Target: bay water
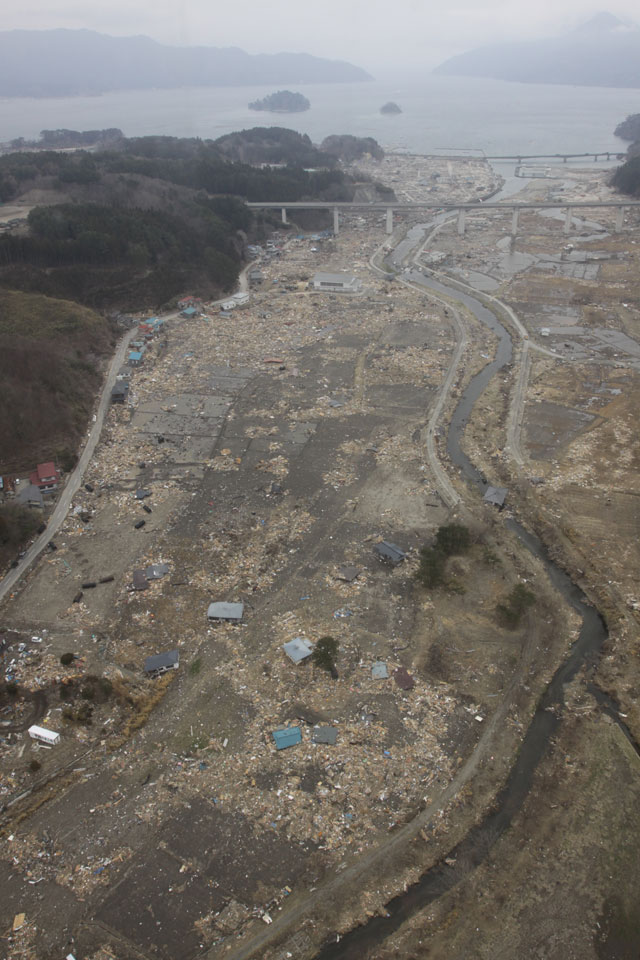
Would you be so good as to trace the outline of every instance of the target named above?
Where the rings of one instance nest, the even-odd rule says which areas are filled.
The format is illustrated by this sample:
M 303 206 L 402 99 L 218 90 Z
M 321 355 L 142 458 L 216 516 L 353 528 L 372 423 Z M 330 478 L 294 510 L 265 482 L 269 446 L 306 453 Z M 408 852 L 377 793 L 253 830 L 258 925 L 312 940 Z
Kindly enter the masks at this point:
M 248 103 L 274 91 L 274 86 L 220 87 L 114 92 L 99 96 L 43 99 L 27 98 L 0 98 L 0 142 L 19 137 L 36 138 L 42 129 L 84 129 L 121 128 L 126 136 L 157 135 L 212 138 L 254 126 L 282 126 L 308 134 L 315 143 L 332 133 L 374 137 L 384 148 L 414 153 L 465 152 L 490 155 L 572 153 L 625 150 L 627 145 L 612 134 L 616 125 L 630 113 L 640 112 L 640 90 L 512 83 L 497 80 L 426 75 L 359 83 L 288 86 L 303 93 L 311 101 L 311 110 L 296 114 L 278 114 L 248 110 Z M 383 116 L 379 108 L 388 100 L 397 102 L 403 113 Z

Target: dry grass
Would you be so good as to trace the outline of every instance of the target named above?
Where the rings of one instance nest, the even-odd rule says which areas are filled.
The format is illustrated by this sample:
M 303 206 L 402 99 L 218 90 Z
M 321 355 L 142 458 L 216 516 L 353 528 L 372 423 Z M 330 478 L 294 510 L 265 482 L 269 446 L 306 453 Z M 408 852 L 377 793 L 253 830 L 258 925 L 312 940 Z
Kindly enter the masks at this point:
M 120 735 L 110 743 L 109 748 L 111 752 L 118 748 L 146 723 L 153 710 L 162 700 L 175 677 L 175 672 L 170 672 L 155 681 L 152 688 L 137 696 L 129 696 L 130 712 L 126 719 Z

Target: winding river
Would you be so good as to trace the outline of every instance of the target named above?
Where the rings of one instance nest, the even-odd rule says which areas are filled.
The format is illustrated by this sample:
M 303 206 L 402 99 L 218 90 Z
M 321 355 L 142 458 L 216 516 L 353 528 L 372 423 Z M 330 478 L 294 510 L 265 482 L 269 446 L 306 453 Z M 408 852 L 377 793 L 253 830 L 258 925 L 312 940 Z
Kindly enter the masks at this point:
M 608 633 L 603 619 L 587 599 L 585 594 L 549 556 L 542 542 L 513 518 L 504 521 L 528 550 L 542 561 L 553 585 L 583 619 L 579 635 L 555 673 L 537 707 L 505 785 L 500 792 L 492 811 L 445 855 L 452 865 L 445 864 L 445 858 L 423 874 L 419 881 L 386 904 L 386 916 L 377 916 L 345 935 L 340 941 L 327 943 L 315 960 L 360 960 L 367 950 L 378 945 L 412 916 L 453 888 L 482 863 L 493 846 L 507 829 L 528 795 L 536 769 L 546 752 L 549 741 L 561 722 L 564 703 L 564 689 L 581 668 L 594 668 Z M 462 449 L 464 429 L 476 402 L 494 376 L 512 360 L 513 350 L 511 335 L 492 311 L 472 295 L 463 293 L 426 274 L 413 271 L 411 281 L 464 304 L 498 339 L 495 357 L 472 378 L 456 406 L 448 428 L 447 453 L 470 487 L 482 496 L 487 482 Z M 394 267 L 426 233 L 425 225 L 412 229 L 392 255 Z M 590 689 L 630 739 L 629 732 L 620 718 L 615 703 L 591 684 Z

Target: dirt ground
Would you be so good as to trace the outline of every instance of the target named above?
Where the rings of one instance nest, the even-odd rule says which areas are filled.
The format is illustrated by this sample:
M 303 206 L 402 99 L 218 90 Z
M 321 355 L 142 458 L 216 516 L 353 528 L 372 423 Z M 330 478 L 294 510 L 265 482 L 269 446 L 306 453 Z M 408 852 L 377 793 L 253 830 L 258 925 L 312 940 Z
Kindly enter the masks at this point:
M 213 308 L 199 321 L 171 321 L 166 341 L 133 376 L 129 406 L 113 407 L 87 481 L 55 543 L 2 611 L 8 642 L 3 661 L 22 692 L 0 702 L 1 801 L 9 803 L 34 784 L 40 788 L 5 810 L 0 848 L 4 956 L 51 959 L 69 951 L 79 958 L 246 956 L 273 929 L 282 929 L 281 945 L 258 948 L 250 955 L 313 957 L 326 936 L 368 916 L 453 847 L 491 802 L 506 776 L 539 696 L 576 634 L 577 620 L 490 507 L 465 513 L 474 541 L 469 554 L 449 561 L 447 586 L 429 594 L 414 582 L 419 550 L 451 516 L 438 494 L 426 457 L 425 424 L 455 344 L 449 318 L 423 295 L 373 276 L 367 262 L 385 235 L 377 218 L 344 217 L 337 239 L 282 237 L 261 265 L 267 277 L 246 308 L 225 319 Z M 368 954 L 374 956 L 622 957 L 634 938 L 635 847 L 624 831 L 638 794 L 637 755 L 586 690 L 593 674 L 574 681 L 566 714 L 523 809 L 475 872 Z M 565 352 L 568 333 L 542 335 L 522 305 L 538 303 L 592 332 L 573 339 L 588 356 L 559 362 L 541 354 L 532 364 L 522 437 L 528 459 L 526 476 L 513 476 L 503 452 L 510 377 L 492 385 L 471 420 L 467 440 L 474 459 L 522 494 L 522 510 L 555 525 L 588 583 L 615 578 L 611 609 L 636 595 L 634 406 L 638 382 L 632 343 L 607 341 L 606 330 L 636 336 L 637 300 L 621 286 L 602 311 L 597 278 L 547 275 L 533 260 L 506 281 L 501 242 L 506 222 L 490 217 L 477 225 L 484 238 L 480 246 L 471 217 L 461 245 L 445 229 L 436 240 L 454 267 L 495 275 L 501 297 L 513 304 L 541 344 Z M 630 622 L 619 613 L 597 677 L 618 699 L 636 731 L 634 636 Z M 406 194 L 441 184 L 463 198 L 492 188 L 490 174 L 408 158 L 404 170 Z M 339 640 L 337 680 L 308 661 L 294 666 L 281 646 L 295 637 L 316 641 L 327 634 Z M 353 271 L 365 284 L 360 297 L 310 293 L 306 283 L 316 269 Z M 495 609 L 517 582 L 531 585 L 537 604 L 515 631 L 499 626 Z M 522 253 L 567 245 L 561 224 L 546 218 L 531 231 L 522 217 Z M 597 267 L 618 270 L 616 283 L 634 283 L 622 238 L 598 238 L 581 244 L 622 256 Z M 40 721 L 63 734 L 53 751 L 36 747 L 23 732 L 34 717 L 33 691 L 40 693 Z M 181 666 L 166 681 L 144 678 L 144 658 L 177 647 Z M 244 623 L 208 625 L 205 611 L 212 600 L 244 601 Z M 381 563 L 372 549 L 381 538 L 400 545 L 408 557 L 397 569 Z M 144 591 L 132 591 L 133 572 L 162 562 L 170 569 Z M 474 327 L 466 376 L 492 351 L 491 342 Z M 272 730 L 299 726 L 302 742 L 276 752 Z M 336 729 L 336 745 L 312 742 L 319 724 Z M 403 160 L 394 158 L 386 176 L 403 178 Z M 351 582 L 339 578 L 344 564 L 359 571 Z M 371 666 L 382 661 L 389 677 L 376 680 Z M 398 685 L 404 667 L 413 679 L 411 690 Z M 88 703 L 91 723 L 71 718 Z M 65 651 L 77 656 L 66 668 L 59 661 Z M 594 184 L 580 173 L 576 192 Z

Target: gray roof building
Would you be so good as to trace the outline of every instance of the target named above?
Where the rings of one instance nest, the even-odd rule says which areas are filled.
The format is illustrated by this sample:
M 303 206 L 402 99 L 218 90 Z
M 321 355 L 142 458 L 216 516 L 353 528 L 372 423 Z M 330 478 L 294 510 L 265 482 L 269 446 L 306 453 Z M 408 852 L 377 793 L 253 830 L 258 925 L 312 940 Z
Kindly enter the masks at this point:
M 402 562 L 406 557 L 405 552 L 398 546 L 390 542 L 382 541 L 374 545 L 374 550 L 380 558 L 390 563 L 395 566 Z
M 362 282 L 354 276 L 344 273 L 331 273 L 319 272 L 314 275 L 312 283 L 313 289 L 334 292 L 359 292 L 362 288 Z
M 149 584 L 148 579 L 145 573 L 142 569 L 137 569 L 133 571 L 133 589 L 137 591 L 144 590 L 148 589 Z
M 288 657 L 295 663 L 298 663 L 312 655 L 313 649 L 312 644 L 306 639 L 302 637 L 297 637 L 283 644 L 283 648 Z
M 505 501 L 508 490 L 505 488 L 489 486 L 486 491 L 483 498 L 484 502 L 501 507 L 503 506 Z
M 335 745 L 337 738 L 337 731 L 335 727 L 322 725 L 314 728 L 312 735 L 312 742 L 316 744 L 322 744 Z
M 177 669 L 179 665 L 179 652 L 177 648 L 174 650 L 148 657 L 144 663 L 144 671 L 149 675 L 159 675 L 164 673 L 171 669 Z
M 207 616 L 210 621 L 221 620 L 236 622 L 242 620 L 244 608 L 244 604 L 240 602 L 213 602 L 208 606 Z

